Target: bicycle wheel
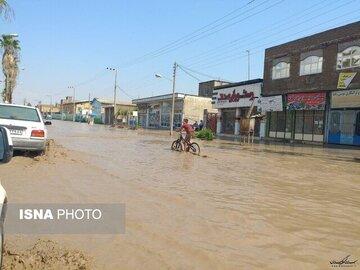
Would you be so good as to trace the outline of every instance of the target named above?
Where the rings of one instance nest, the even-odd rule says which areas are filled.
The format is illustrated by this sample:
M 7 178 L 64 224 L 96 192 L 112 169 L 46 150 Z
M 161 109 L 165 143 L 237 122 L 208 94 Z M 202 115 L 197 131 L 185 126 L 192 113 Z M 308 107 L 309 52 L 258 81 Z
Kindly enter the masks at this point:
M 189 147 L 189 152 L 193 154 L 200 155 L 200 146 L 196 143 L 194 142 L 190 144 Z
M 171 149 L 175 151 L 183 151 L 183 147 L 182 143 L 178 140 L 175 140 L 172 144 Z

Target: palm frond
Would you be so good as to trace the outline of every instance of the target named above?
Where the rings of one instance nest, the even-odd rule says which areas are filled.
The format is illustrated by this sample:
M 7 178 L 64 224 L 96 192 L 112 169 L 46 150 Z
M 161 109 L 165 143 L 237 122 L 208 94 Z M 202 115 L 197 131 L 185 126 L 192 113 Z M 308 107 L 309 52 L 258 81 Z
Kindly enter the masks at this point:
M 9 21 L 10 20 L 14 17 L 14 13 L 13 10 L 8 3 L 7 0 L 0 0 L 0 17 L 1 15 L 4 19 Z

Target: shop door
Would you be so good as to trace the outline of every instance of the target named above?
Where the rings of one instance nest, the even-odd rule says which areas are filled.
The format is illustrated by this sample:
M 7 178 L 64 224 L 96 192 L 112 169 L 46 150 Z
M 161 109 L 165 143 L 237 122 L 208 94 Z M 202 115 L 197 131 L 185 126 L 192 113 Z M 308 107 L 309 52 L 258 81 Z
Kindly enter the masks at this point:
M 328 137 L 329 143 L 345 144 L 350 145 L 360 145 L 360 110 L 348 110 L 344 111 L 331 111 L 330 121 L 329 138 Z
M 235 128 L 234 129 L 235 123 L 235 109 L 230 109 L 228 110 L 223 110 L 222 113 L 222 121 L 223 133 L 228 134 L 234 134 Z

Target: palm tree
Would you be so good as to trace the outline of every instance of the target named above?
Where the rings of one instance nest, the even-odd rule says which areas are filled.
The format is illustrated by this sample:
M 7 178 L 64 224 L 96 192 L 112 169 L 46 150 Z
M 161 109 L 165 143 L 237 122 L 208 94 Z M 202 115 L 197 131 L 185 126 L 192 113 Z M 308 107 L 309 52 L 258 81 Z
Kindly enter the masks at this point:
M 10 20 L 13 16 L 13 11 L 7 2 L 7 0 L 0 0 L 0 16 L 6 19 L 6 20 Z
M 0 41 L 0 47 L 4 50 L 2 60 L 2 64 L 5 81 L 4 89 L 2 93 L 3 101 L 5 102 L 12 103 L 12 97 L 13 91 L 16 86 L 16 82 L 19 71 L 18 62 L 19 64 L 19 54 L 20 48 L 19 41 L 11 35 L 3 35 Z

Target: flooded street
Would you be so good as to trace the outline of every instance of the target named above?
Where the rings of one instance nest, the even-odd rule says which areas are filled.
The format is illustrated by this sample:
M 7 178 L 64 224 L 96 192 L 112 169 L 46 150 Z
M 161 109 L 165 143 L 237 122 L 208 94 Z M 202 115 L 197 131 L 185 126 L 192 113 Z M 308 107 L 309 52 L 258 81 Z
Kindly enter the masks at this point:
M 93 257 L 95 269 L 326 269 L 331 267 L 328 261 L 339 260 L 349 254 L 353 260 L 360 259 L 360 151 L 356 149 L 325 149 L 318 147 L 295 147 L 279 145 L 241 145 L 235 142 L 216 141 L 210 142 L 199 142 L 202 150 L 201 156 L 170 151 L 171 140 L 167 132 L 113 129 L 104 126 L 55 121 L 49 128 L 49 135 L 59 147 L 53 158 L 37 161 L 19 156 L 0 168 L 2 183 L 8 194 L 9 202 L 44 203 L 126 203 L 126 233 L 122 235 L 52 235 L 46 237 L 72 248 L 79 249 Z M 21 246 L 30 243 L 37 237 L 9 235 L 7 240 Z

